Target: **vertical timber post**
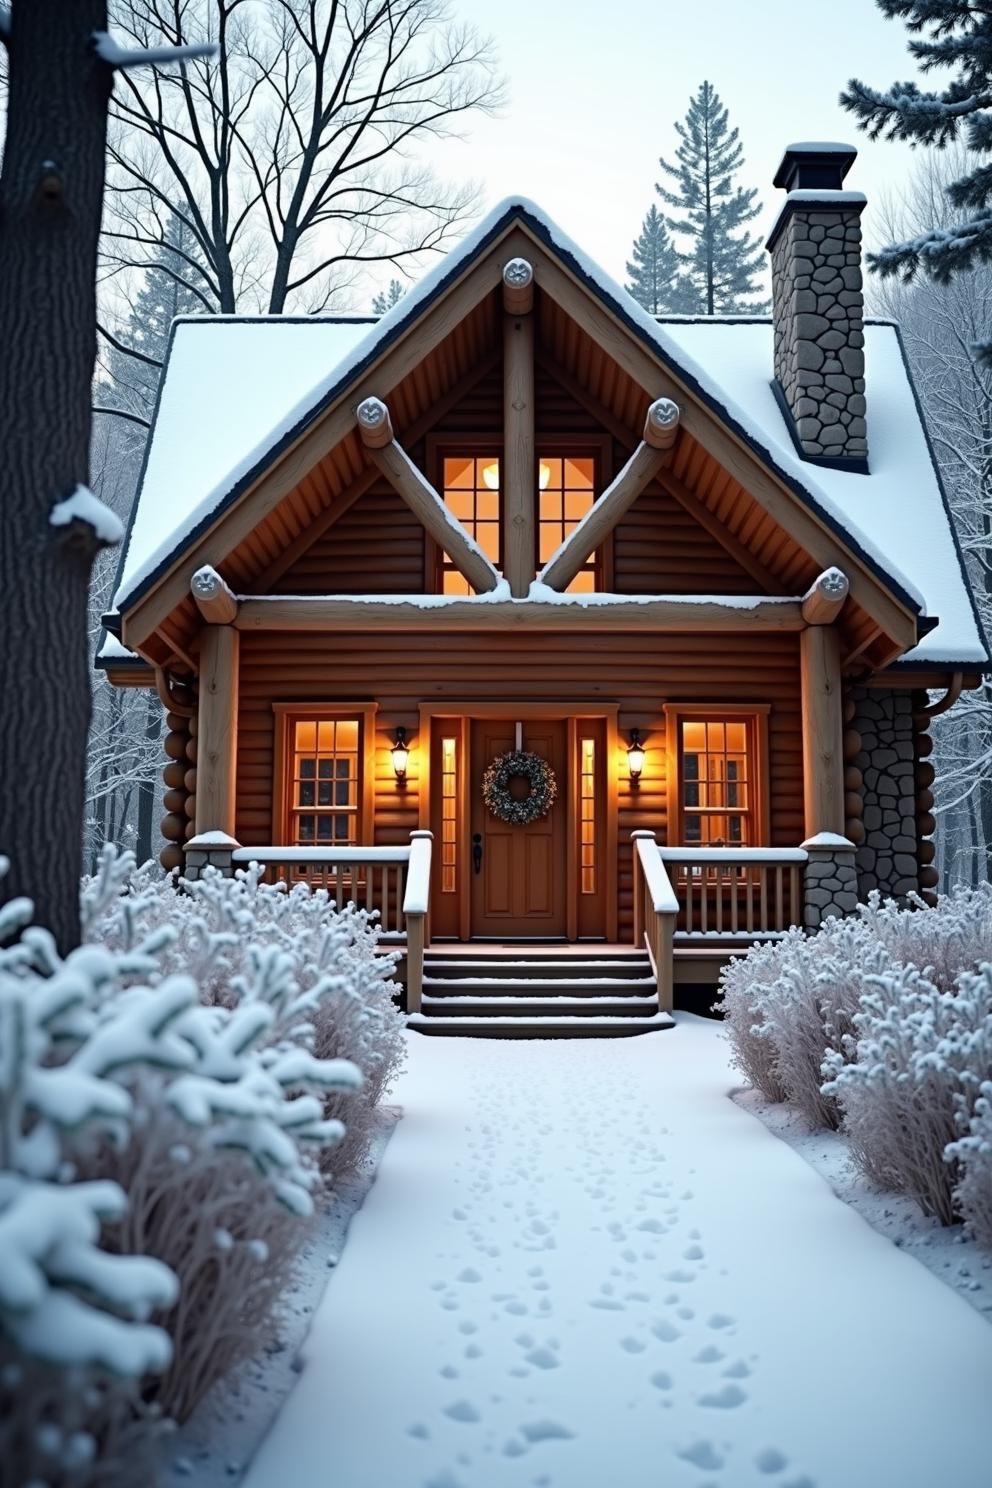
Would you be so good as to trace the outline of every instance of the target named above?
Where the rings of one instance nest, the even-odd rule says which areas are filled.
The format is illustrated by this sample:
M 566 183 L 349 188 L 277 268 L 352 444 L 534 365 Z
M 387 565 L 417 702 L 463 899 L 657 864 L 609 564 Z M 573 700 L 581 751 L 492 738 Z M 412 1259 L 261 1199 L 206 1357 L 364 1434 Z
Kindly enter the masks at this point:
M 801 632 L 800 641 L 805 828 L 807 838 L 825 832 L 843 836 L 845 823 L 843 766 L 843 722 L 839 635 L 834 625 L 809 625 Z
M 535 526 L 536 483 L 534 335 L 533 304 L 533 269 L 525 259 L 517 258 L 508 262 L 503 271 L 504 337 L 504 440 L 502 481 L 504 509 L 504 570 L 513 598 L 525 598 L 535 573 L 536 551 Z
M 196 835 L 219 830 L 234 838 L 236 810 L 236 765 L 239 677 L 239 632 L 229 625 L 206 624 L 202 632 L 200 655 L 196 809 Z

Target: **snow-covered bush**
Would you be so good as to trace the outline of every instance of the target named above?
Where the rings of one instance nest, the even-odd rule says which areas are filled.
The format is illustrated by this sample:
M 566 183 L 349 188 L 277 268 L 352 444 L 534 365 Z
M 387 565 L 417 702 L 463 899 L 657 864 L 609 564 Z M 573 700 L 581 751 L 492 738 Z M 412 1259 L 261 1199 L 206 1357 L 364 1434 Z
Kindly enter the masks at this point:
M 976 1238 L 992 1242 L 992 887 L 959 889 L 930 910 L 921 904 L 907 909 L 873 896 L 854 919 L 827 922 L 814 937 L 797 932 L 753 951 L 723 972 L 723 1006 L 735 1062 L 769 1099 L 793 1102 L 812 1125 L 843 1126 L 856 1164 L 875 1185 L 905 1192 L 946 1225 L 963 1215 Z
M 961 973 L 955 992 L 942 991 L 914 966 L 900 966 L 883 975 L 872 976 L 854 1018 L 853 1059 L 829 1051 L 824 1060 L 825 1090 L 840 1102 L 855 1162 L 875 1185 L 908 1193 L 945 1225 L 957 1218 L 954 1192 L 958 1176 L 957 1164 L 946 1155 L 961 1127 L 969 1121 L 983 1080 L 992 1079 L 992 966 L 985 965 L 979 973 Z
M 263 883 L 261 870 L 254 866 L 230 879 L 212 870 L 180 892 L 151 864 L 135 869 L 133 855 L 105 848 L 97 875 L 83 886 L 83 915 L 86 937 L 125 951 L 159 934 L 169 943 L 157 953 L 163 971 L 182 970 L 196 978 L 203 1001 L 228 1007 L 252 1002 L 267 1005 L 274 1013 L 271 1039 L 297 1038 L 302 1027 L 313 1055 L 322 1060 L 351 1060 L 364 1074 L 361 1089 L 344 1097 L 332 1091 L 325 1096 L 325 1117 L 346 1121 L 342 1142 L 323 1148 L 320 1166 L 330 1178 L 356 1166 L 366 1151 L 374 1130 L 376 1106 L 398 1073 L 404 1057 L 404 1018 L 399 1011 L 394 956 L 376 953 L 379 933 L 373 916 L 349 906 L 337 912 L 326 891 Z
M 132 856 L 106 849 L 97 876 L 83 885 L 83 917 L 87 943 L 62 960 L 48 931 L 30 926 L 31 904 L 17 900 L 0 911 L 0 940 L 22 933 L 0 956 L 0 1335 L 9 1365 L 3 1384 L 13 1390 L 48 1367 L 67 1374 L 60 1415 L 45 1420 L 47 1443 L 74 1441 L 69 1456 L 90 1450 L 72 1424 L 79 1390 L 109 1400 L 105 1372 L 138 1378 L 159 1372 L 142 1390 L 171 1416 L 185 1417 L 219 1375 L 273 1339 L 280 1302 L 309 1233 L 307 1222 L 329 1169 L 328 1148 L 359 1155 L 370 1134 L 373 1106 L 399 1064 L 402 1020 L 392 1001 L 392 960 L 376 956 L 376 930 L 362 913 L 334 911 L 325 895 L 269 888 L 255 871 L 230 882 L 215 874 L 181 892 L 150 867 L 136 872 Z M 133 1400 L 120 1417 L 93 1409 L 100 1463 L 75 1462 L 72 1488 L 105 1480 L 104 1447 L 136 1419 Z M 63 1467 L 39 1468 L 30 1439 L 10 1444 L 20 1481 L 55 1482 Z M 340 1118 L 350 1100 L 363 1101 L 351 1141 Z M 370 1069 L 368 1082 L 348 1053 Z
M 967 1232 L 980 1244 L 992 1250 L 992 1080 L 982 1081 L 972 1114 L 967 1123 L 967 1134 L 949 1146 L 945 1155 L 948 1161 L 958 1165 L 960 1180 L 954 1195 Z
M 838 1127 L 840 1118 L 835 1099 L 822 1091 L 821 1065 L 826 1049 L 843 1051 L 863 986 L 863 968 L 871 964 L 877 970 L 888 963 L 888 956 L 859 921 L 832 919 L 812 938 L 793 928 L 782 938 L 751 949 L 747 955 L 727 965 L 721 977 L 722 1006 L 736 1064 L 771 1100 L 794 1103 L 812 1126 Z

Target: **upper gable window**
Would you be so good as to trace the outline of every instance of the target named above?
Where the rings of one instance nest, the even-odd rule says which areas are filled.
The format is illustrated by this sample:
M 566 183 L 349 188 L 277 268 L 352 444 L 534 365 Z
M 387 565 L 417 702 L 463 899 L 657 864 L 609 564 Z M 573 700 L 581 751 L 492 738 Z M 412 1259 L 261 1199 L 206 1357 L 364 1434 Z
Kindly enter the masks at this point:
M 538 567 L 542 567 L 578 525 L 595 502 L 595 461 L 592 456 L 539 456 Z M 593 592 L 597 587 L 597 557 L 594 553 L 568 586 L 567 592 Z
M 538 571 L 576 527 L 594 503 L 596 492 L 596 457 L 563 453 L 560 447 L 554 455 L 539 449 L 537 479 L 536 567 Z M 442 485 L 445 504 L 496 567 L 500 569 L 502 557 L 501 522 L 501 463 L 497 453 L 445 455 L 442 461 Z M 438 589 L 445 594 L 471 595 L 474 591 L 445 552 L 439 555 Z M 598 554 L 593 554 L 568 587 L 569 592 L 592 592 L 598 587 Z
M 499 568 L 501 560 L 500 502 L 500 463 L 497 457 L 491 456 L 446 456 L 443 461 L 443 494 L 446 505 L 494 565 Z M 466 579 L 454 565 L 446 552 L 440 555 L 440 591 L 446 594 L 471 595 L 474 591 Z

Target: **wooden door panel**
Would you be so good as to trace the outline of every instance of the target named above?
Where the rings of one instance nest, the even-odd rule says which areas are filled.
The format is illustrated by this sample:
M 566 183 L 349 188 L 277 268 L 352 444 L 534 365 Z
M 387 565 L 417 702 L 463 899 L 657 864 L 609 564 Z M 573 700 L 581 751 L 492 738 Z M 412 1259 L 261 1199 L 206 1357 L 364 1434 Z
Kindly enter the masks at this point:
M 558 797 L 547 816 L 524 826 L 500 822 L 489 813 L 482 798 L 482 779 L 486 768 L 496 756 L 514 748 L 514 726 L 512 720 L 474 720 L 471 732 L 471 830 L 482 838 L 482 872 L 472 874 L 472 935 L 492 937 L 564 936 L 567 926 L 566 830 L 568 802 L 566 721 L 524 720 L 523 747 L 550 761 L 558 782 Z

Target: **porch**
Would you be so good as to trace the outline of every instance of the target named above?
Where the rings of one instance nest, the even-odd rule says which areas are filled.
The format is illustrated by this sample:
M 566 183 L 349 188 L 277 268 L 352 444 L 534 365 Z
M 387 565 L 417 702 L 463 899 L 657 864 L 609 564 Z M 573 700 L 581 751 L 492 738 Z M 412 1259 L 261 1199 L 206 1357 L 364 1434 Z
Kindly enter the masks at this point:
M 854 849 L 844 839 L 824 834 L 795 848 L 692 849 L 659 845 L 651 831 L 633 832 L 634 926 L 631 940 L 433 938 L 431 933 L 432 833 L 418 829 L 405 846 L 340 848 L 244 847 L 222 833 L 206 833 L 187 844 L 187 876 L 195 879 L 209 863 L 228 873 L 259 863 L 269 881 L 324 888 L 337 905 L 352 904 L 378 921 L 383 949 L 399 953 L 397 976 L 404 986 L 411 1024 L 423 1032 L 523 1036 L 625 1036 L 669 1027 L 679 987 L 715 987 L 722 966 L 757 943 L 783 936 L 792 925 L 812 924 L 831 908 L 853 908 Z

